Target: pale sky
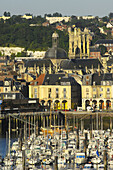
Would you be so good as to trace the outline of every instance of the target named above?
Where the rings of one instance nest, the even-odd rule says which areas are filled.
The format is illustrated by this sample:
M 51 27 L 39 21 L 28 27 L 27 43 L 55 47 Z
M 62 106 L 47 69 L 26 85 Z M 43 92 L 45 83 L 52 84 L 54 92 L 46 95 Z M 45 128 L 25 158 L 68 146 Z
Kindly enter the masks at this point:
M 5 11 L 11 13 L 11 15 L 24 15 L 25 13 L 29 13 L 34 15 L 32 16 L 42 15 L 42 16 L 47 13 L 48 14 L 53 14 L 54 12 L 58 12 L 62 14 L 64 16 L 69 16 L 73 15 L 77 16 L 92 15 L 101 17 L 104 16 L 109 16 L 107 15 L 111 12 L 113 12 L 113 0 L 0 0 L 0 16 L 2 16 Z

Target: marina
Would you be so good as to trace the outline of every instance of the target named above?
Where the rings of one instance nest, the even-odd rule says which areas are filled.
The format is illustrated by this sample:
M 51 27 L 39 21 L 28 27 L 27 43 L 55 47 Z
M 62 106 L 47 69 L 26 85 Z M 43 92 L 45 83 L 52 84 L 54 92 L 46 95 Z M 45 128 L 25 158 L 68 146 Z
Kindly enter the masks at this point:
M 68 169 L 72 170 L 81 169 L 106 169 L 113 169 L 113 152 L 112 148 L 113 146 L 112 142 L 113 138 L 112 123 L 112 112 L 108 112 L 104 113 L 100 112 L 77 112 L 67 111 L 61 112 L 55 111 L 53 112 L 49 112 L 37 113 L 32 113 L 27 115 L 26 112 L 22 117 L 22 113 L 18 114 L 16 113 L 12 114 L 8 114 L 6 120 L 1 119 L 1 125 L 3 121 L 7 122 L 7 126 L 8 131 L 4 140 L 6 144 L 5 153 L 1 159 L 0 163 L 1 169 L 26 169 L 50 169 L 54 170 L 58 169 Z M 12 134 L 16 136 L 16 138 L 12 140 Z M 107 122 L 106 126 L 103 125 Z M 106 129 L 102 128 L 106 127 Z

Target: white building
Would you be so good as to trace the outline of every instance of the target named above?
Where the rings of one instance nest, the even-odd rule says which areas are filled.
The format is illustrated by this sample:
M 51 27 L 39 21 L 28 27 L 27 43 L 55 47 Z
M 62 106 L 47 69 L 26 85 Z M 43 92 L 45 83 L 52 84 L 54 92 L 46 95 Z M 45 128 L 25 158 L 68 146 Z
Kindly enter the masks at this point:
M 85 20 L 90 19 L 95 19 L 95 16 L 89 15 L 87 16 L 78 16 L 77 19 L 81 19 L 79 18 L 83 17 L 81 18 Z
M 113 28 L 113 24 L 109 23 L 106 25 L 106 28 Z
M 9 16 L 0 16 L 0 19 L 6 20 L 12 18 Z
M 60 22 L 64 20 L 66 22 L 67 22 L 72 18 L 70 17 L 47 17 L 46 15 L 46 20 L 48 20 L 50 24 L 57 23 L 55 22 Z
M 32 15 L 28 15 L 26 14 L 24 15 L 20 18 L 31 19 L 34 17 Z

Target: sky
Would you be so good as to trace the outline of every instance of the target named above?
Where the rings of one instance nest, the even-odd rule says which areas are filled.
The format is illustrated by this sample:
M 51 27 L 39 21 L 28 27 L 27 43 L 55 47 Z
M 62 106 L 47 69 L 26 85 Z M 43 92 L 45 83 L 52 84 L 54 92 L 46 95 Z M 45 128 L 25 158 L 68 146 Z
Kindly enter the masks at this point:
M 6 12 L 10 12 L 11 16 L 14 15 L 24 15 L 25 13 L 29 13 L 33 15 L 34 16 L 40 15 L 44 16 L 44 14 L 52 14 L 56 12 L 60 13 L 64 16 L 72 16 L 70 15 L 81 16 L 92 15 L 101 17 L 106 16 L 108 16 L 110 12 L 113 12 L 113 0 L 0 0 L 0 16 L 2 16 L 6 10 Z

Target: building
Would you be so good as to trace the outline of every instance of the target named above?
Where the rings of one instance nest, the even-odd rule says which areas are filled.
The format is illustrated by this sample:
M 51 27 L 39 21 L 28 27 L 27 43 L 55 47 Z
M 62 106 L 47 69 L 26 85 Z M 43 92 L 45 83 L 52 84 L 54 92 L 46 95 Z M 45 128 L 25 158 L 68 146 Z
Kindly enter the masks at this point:
M 1 90 L 2 88 L 2 92 L 0 94 L 0 99 L 4 100 L 5 99 L 23 99 L 24 97 L 20 90 L 18 84 L 13 80 L 15 79 L 9 78 L 6 77 L 3 81 L 2 85 L 4 85 L 0 87 Z
M 89 52 L 90 38 L 89 30 L 85 28 L 84 31 L 81 31 L 80 28 L 76 28 L 76 26 L 73 31 L 71 28 L 71 27 L 68 28 L 69 38 L 69 57 L 70 59 L 74 58 L 73 59 L 78 57 L 81 58 L 85 57 L 89 58 L 90 50 Z
M 101 50 L 98 48 L 92 48 L 94 47 L 90 48 L 90 57 L 88 58 L 96 58 L 101 59 Z
M 57 72 L 59 68 L 61 61 L 68 59 L 68 58 L 67 54 L 65 50 L 59 47 L 59 36 L 55 31 L 52 35 L 52 48 L 50 48 L 46 51 L 45 56 L 44 58 L 47 59 L 51 60 L 51 61 L 53 64 L 55 68 L 55 72 Z
M 107 22 L 106 28 L 113 28 L 113 24 L 109 22 L 108 24 Z
M 39 98 L 39 101 L 42 105 L 47 106 L 52 106 L 52 108 L 56 110 L 61 109 L 68 109 L 68 110 L 72 108 L 74 109 L 75 108 L 79 105 L 81 105 L 81 86 L 76 82 L 74 78 L 64 74 L 41 74 L 38 78 L 30 83 L 29 88 L 29 98 Z
M 98 110 L 103 109 L 101 110 L 113 109 L 113 73 L 109 73 L 101 74 L 100 72 L 98 73 L 91 74 L 89 75 L 85 75 L 83 76 L 82 93 L 82 104 L 83 110 L 85 110 L 87 109 L 87 105 L 88 106 L 94 107 L 93 108 Z
M 47 17 L 46 15 L 46 20 L 48 20 L 50 24 L 57 23 L 55 22 L 60 22 L 64 20 L 65 22 L 69 22 L 71 18 L 72 17 Z
M 51 61 L 52 60 L 47 59 L 43 58 L 45 59 L 40 59 L 28 60 L 24 60 L 22 66 L 20 62 L 20 65 L 17 65 L 21 68 L 18 70 L 22 71 L 19 73 L 23 73 L 25 72 L 31 74 L 37 75 L 37 74 L 39 75 L 43 73 L 45 74 L 46 73 L 50 73 L 50 74 L 55 71 L 53 69 L 53 65 Z
M 113 50 L 113 40 L 111 39 L 100 39 L 96 41 L 95 44 L 96 49 L 97 48 L 101 45 L 105 46 L 107 49 L 107 51 L 112 50 Z
M 81 19 L 81 18 L 85 20 L 95 19 L 95 16 L 89 15 L 87 16 L 77 16 L 77 19 Z
M 66 60 L 62 61 L 60 65 L 60 69 L 68 73 L 75 73 L 81 75 L 94 73 L 99 71 L 100 69 L 103 70 L 103 67 L 100 61 L 98 60 L 100 59 L 73 59 L 69 60 Z
M 7 20 L 11 18 L 10 16 L 0 16 L 0 19 Z
M 24 15 L 20 18 L 28 19 L 32 19 L 33 17 L 33 16 L 29 14 L 26 14 Z

